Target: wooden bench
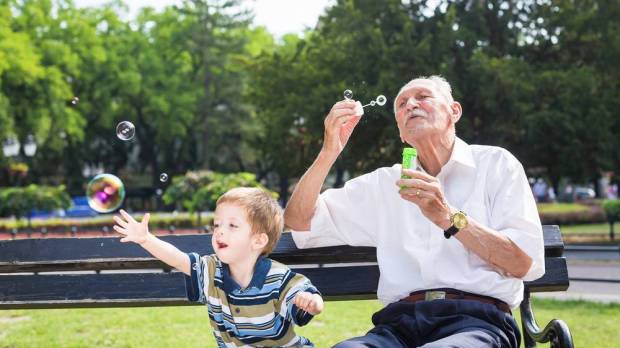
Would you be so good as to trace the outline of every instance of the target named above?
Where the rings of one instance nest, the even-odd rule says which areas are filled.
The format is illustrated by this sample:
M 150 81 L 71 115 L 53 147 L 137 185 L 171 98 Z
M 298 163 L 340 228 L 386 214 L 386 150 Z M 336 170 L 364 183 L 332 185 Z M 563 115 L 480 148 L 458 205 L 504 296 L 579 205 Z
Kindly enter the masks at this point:
M 150 306 L 192 305 L 186 300 L 183 274 L 169 269 L 166 265 L 153 258 L 139 246 L 132 243 L 120 243 L 119 238 L 51 238 L 0 241 L 0 309 Z M 328 300 L 375 299 L 379 275 L 374 248 L 345 246 L 309 249 L 297 249 L 289 233 L 285 233 L 271 257 L 296 269 L 311 279 Z M 562 256 L 564 247 L 558 226 L 544 226 L 546 274 L 542 278 L 532 282 L 526 282 L 524 299 L 520 307 L 525 347 L 535 347 L 537 342 L 551 342 L 551 347 L 574 347 L 568 327 L 563 321 L 554 319 L 541 330 L 536 323 L 530 304 L 530 292 L 565 291 L 569 285 L 566 261 Z M 213 253 L 209 234 L 170 236 L 160 237 L 184 251 L 193 251 L 203 254 Z

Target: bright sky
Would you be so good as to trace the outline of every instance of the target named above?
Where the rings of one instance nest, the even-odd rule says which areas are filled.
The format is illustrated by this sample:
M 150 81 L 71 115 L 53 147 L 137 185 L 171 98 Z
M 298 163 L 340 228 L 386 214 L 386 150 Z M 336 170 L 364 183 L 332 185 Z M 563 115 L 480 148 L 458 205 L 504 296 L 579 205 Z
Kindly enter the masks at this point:
M 318 18 L 324 11 L 327 6 L 332 4 L 335 0 L 245 0 L 244 4 L 254 10 L 255 18 L 254 23 L 257 25 L 264 25 L 275 36 L 280 37 L 284 34 L 289 33 L 300 33 L 307 28 L 314 28 L 317 22 Z M 147 6 L 160 10 L 167 6 L 182 3 L 178 0 L 126 0 L 125 2 L 129 8 L 129 16 L 133 18 L 140 8 Z M 75 4 L 79 7 L 89 7 L 98 6 L 108 1 L 105 0 L 75 0 Z

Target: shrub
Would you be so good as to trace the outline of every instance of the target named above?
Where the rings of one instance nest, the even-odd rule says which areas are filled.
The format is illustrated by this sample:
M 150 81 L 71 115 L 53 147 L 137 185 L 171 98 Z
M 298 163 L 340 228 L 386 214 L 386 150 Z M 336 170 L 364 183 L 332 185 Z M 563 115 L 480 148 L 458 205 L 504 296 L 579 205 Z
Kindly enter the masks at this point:
M 620 220 L 620 200 L 607 200 L 603 202 L 603 208 L 607 216 L 607 220 L 610 222 L 614 222 Z
M 57 209 L 66 209 L 70 207 L 72 203 L 70 197 L 66 192 L 64 186 L 53 187 L 45 186 L 39 186 L 33 184 L 26 187 L 13 187 L 0 189 L 0 215 L 6 216 L 13 215 L 17 218 L 28 217 L 28 226 L 30 222 L 31 213 L 34 209 L 44 211 L 51 211 Z

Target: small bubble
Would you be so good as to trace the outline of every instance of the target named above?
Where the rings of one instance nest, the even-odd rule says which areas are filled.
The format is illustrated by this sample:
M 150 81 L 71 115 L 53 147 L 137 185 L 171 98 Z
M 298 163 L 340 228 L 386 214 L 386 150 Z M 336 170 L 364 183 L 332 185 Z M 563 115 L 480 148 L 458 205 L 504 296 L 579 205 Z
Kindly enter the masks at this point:
M 79 99 L 77 96 L 72 98 L 70 103 L 72 103 L 70 104 L 74 106 L 77 105 L 79 103 Z
M 160 181 L 162 182 L 166 182 L 168 179 L 168 175 L 165 173 L 161 173 L 160 176 Z
M 132 122 L 126 121 L 122 121 L 117 125 L 116 130 L 117 137 L 122 140 L 125 141 L 131 140 L 134 137 L 135 133 L 135 127 Z
M 344 98 L 347 100 L 351 100 L 353 96 L 353 92 L 350 90 L 348 89 L 344 91 Z
M 378 95 L 376 99 L 376 103 L 380 106 L 386 105 L 385 104 L 387 100 L 385 96 L 383 95 Z
M 371 101 L 370 104 L 371 106 L 375 106 L 376 102 L 375 101 Z

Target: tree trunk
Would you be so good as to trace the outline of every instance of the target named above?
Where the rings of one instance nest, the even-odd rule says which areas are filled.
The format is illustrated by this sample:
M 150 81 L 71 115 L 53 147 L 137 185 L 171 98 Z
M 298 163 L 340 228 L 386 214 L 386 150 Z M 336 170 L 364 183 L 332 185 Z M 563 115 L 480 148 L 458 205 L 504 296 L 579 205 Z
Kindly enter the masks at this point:
M 344 180 L 343 180 L 345 169 L 340 166 L 336 166 L 336 178 L 335 182 L 333 186 L 335 188 L 339 188 L 343 186 L 344 184 Z
M 280 175 L 279 185 L 280 191 L 280 200 L 282 207 L 286 207 L 287 202 L 288 198 L 289 180 L 288 176 L 284 175 Z

